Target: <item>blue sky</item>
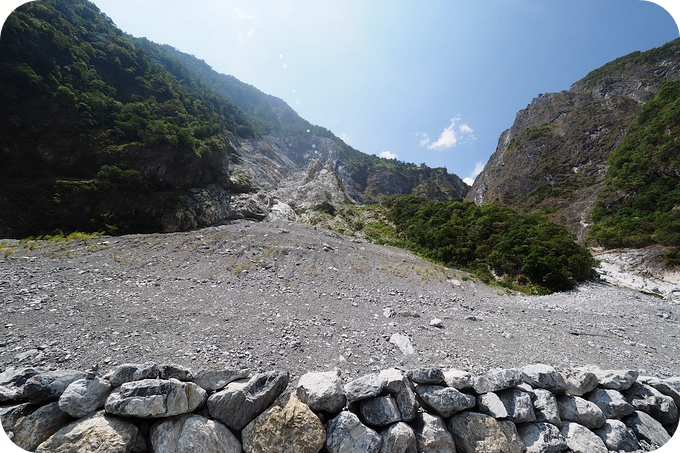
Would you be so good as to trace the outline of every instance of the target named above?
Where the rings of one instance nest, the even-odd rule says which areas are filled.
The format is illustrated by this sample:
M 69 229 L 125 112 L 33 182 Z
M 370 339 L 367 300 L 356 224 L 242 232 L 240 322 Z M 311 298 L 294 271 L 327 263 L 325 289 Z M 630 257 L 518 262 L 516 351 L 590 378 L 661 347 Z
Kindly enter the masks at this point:
M 571 84 L 603 64 L 633 51 L 654 48 L 680 36 L 672 16 L 658 4 L 635 0 L 308 0 L 93 0 L 123 31 L 169 45 L 201 58 L 219 72 L 226 73 L 288 102 L 304 119 L 327 128 L 362 152 L 445 168 L 463 178 L 473 178 L 495 150 L 500 133 L 512 125 L 517 111 L 527 106 L 539 93 L 567 90 Z

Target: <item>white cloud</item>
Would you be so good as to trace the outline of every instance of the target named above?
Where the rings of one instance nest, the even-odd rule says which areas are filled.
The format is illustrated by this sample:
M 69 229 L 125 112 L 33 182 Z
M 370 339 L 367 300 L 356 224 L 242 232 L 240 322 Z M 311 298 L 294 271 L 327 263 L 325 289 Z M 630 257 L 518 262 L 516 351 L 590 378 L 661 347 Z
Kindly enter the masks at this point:
M 379 157 L 387 159 L 391 159 L 395 160 L 399 157 L 396 154 L 389 151 L 384 151 L 380 153 Z
M 477 162 L 475 167 L 474 169 L 469 176 L 463 179 L 464 182 L 470 186 L 473 184 L 476 178 L 483 170 L 485 166 L 486 165 L 482 162 Z
M 442 131 L 437 141 L 431 142 L 428 135 L 423 133 L 419 134 L 421 137 L 421 146 L 427 146 L 428 149 L 440 151 L 453 148 L 463 141 L 466 140 L 472 140 L 475 138 L 473 129 L 465 123 L 463 123 L 460 117 L 451 118 L 451 124 Z

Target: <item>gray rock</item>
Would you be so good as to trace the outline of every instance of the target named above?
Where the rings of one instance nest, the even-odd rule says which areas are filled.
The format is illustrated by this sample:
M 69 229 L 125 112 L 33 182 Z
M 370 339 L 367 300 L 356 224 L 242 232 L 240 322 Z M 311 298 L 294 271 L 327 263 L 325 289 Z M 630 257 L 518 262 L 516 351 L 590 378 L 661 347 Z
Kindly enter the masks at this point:
M 645 442 L 650 446 L 655 448 L 659 448 L 668 443 L 671 437 L 661 424 L 643 411 L 637 411 L 623 420 L 626 426 L 632 430 L 640 443 Z
M 598 383 L 599 383 L 597 375 L 592 371 L 582 368 L 561 370 L 560 373 L 563 377 L 565 381 L 567 394 L 575 396 L 582 396 L 590 392 L 597 387 Z
M 425 404 L 436 412 L 442 417 L 446 418 L 458 412 L 474 407 L 476 403 L 475 397 L 461 392 L 451 387 L 446 387 L 434 385 L 423 385 L 421 384 L 416 386 L 415 391 Z
M 211 417 L 222 422 L 232 429 L 241 430 L 267 408 L 271 406 L 288 385 L 289 377 L 287 373 L 269 372 L 256 374 L 248 380 L 233 381 L 222 390 L 213 394 L 208 398 L 207 405 Z
M 408 422 L 412 421 L 415 417 L 419 408 L 419 405 L 411 382 L 407 377 L 403 377 L 400 389 L 398 391 L 395 396 L 400 413 L 403 421 Z
M 329 453 L 338 453 L 357 452 L 376 453 L 380 451 L 382 442 L 382 438 L 378 433 L 362 424 L 358 417 L 354 414 L 344 410 L 329 422 L 326 429 L 326 447 Z
M 561 434 L 558 428 L 553 425 L 548 423 L 539 422 L 537 423 L 531 423 L 521 424 L 517 427 L 519 436 L 526 447 L 526 453 L 557 453 L 564 452 L 568 450 L 567 442 Z
M 105 402 L 110 393 L 112 388 L 110 382 L 99 377 L 95 377 L 91 379 L 80 379 L 71 383 L 60 397 L 58 403 L 60 409 L 75 418 L 82 418 L 104 407 Z
M 372 398 L 378 396 L 382 392 L 384 383 L 378 373 L 371 373 L 351 381 L 345 384 L 344 389 L 348 405 L 350 404 L 363 399 Z
M 242 449 L 239 441 L 229 429 L 219 422 L 194 414 L 187 414 L 168 418 L 156 423 L 151 428 L 149 438 L 155 453 L 187 452 L 191 451 L 200 452 L 210 452 L 241 453 Z
M 653 387 L 645 384 L 641 384 L 636 382 L 627 390 L 623 394 L 635 410 L 639 410 L 647 413 L 662 424 L 677 424 L 678 420 L 678 409 L 673 399 L 669 396 L 664 395 Z
M 428 368 L 421 368 L 407 371 L 407 377 L 413 382 L 417 384 L 445 385 L 445 378 L 443 370 L 440 368 L 430 367 Z
M 503 402 L 497 394 L 493 392 L 490 392 L 477 396 L 477 406 L 480 412 L 497 419 L 503 419 L 508 417 L 508 412 Z
M 360 403 L 360 412 L 365 423 L 371 426 L 386 426 L 401 421 L 401 415 L 395 399 L 390 396 L 383 396 L 362 400 Z
M 17 422 L 23 417 L 27 416 L 35 409 L 34 406 L 28 403 L 21 403 L 23 404 L 4 406 L 0 406 L 0 418 L 2 429 L 8 434 L 10 434 Z
M 616 390 L 597 388 L 589 395 L 588 400 L 598 406 L 602 411 L 606 419 L 616 419 L 620 420 L 626 416 L 631 415 L 635 410 L 632 405 L 628 403 L 622 394 Z
M 484 375 L 479 376 L 474 380 L 473 388 L 477 394 L 481 394 L 491 392 L 495 392 L 514 387 L 522 382 L 522 373 L 516 369 L 503 369 L 499 370 L 493 370 Z
M 532 400 L 534 407 L 534 412 L 536 416 L 536 421 L 550 423 L 560 428 L 562 424 L 559 414 L 559 409 L 557 401 L 554 395 L 550 391 L 543 389 L 536 389 L 532 398 Z
M 446 428 L 444 421 L 441 417 L 424 412 L 419 412 L 412 422 L 411 425 L 416 436 L 417 446 L 418 453 L 448 453 L 456 451 L 456 446 L 452 435 Z
M 579 424 L 571 422 L 564 422 L 560 432 L 567 442 L 567 445 L 573 453 L 608 453 L 609 451 L 603 440 L 598 436 L 587 428 Z
M 164 380 L 175 379 L 182 381 L 193 381 L 193 375 L 192 371 L 188 368 L 181 365 L 175 364 L 164 364 L 159 367 L 159 378 Z
M 326 372 L 308 373 L 302 376 L 299 381 L 296 392 L 297 397 L 314 411 L 323 411 L 331 413 L 339 413 L 346 404 L 346 400 L 339 369 L 334 371 Z
M 595 404 L 580 397 L 567 395 L 558 398 L 559 414 L 562 421 L 569 421 L 577 423 L 591 429 L 596 429 L 602 427 L 605 422 L 605 418 L 601 409 Z
M 403 334 L 395 333 L 390 338 L 389 342 L 393 344 L 405 355 L 411 355 L 415 353 L 415 349 L 413 347 L 411 341 L 409 337 Z
M 602 370 L 596 369 L 594 370 L 599 382 L 599 386 L 604 388 L 617 390 L 621 391 L 630 388 L 639 375 L 639 372 L 634 370 Z
M 34 376 L 46 372 L 47 370 L 43 368 L 23 368 L 21 369 L 9 368 L 1 373 L 0 374 L 0 402 L 11 401 L 19 401 L 24 399 L 24 386 L 27 381 Z
M 501 422 L 490 416 L 473 412 L 461 412 L 447 420 L 447 427 L 453 436 L 458 452 L 463 453 L 474 453 L 478 452 L 493 453 L 520 453 L 524 452 L 524 446 L 518 434 L 514 422 Z
M 565 392 L 567 388 L 565 380 L 561 374 L 553 367 L 545 364 L 536 364 L 523 367 L 520 371 L 521 371 L 524 382 L 530 385 L 534 388 L 540 388 L 549 390 L 554 394 L 560 394 Z
M 674 401 L 678 409 L 680 409 L 680 377 L 662 379 L 651 376 L 638 377 L 637 382 L 643 383 L 649 385 L 666 396 L 670 396 Z
M 156 363 L 152 362 L 148 362 L 143 364 L 134 364 L 130 363 L 120 365 L 110 373 L 103 377 L 107 379 L 111 382 L 112 387 L 118 387 L 124 383 L 149 379 L 155 379 L 159 377 L 159 369 Z
M 195 373 L 193 381 L 208 392 L 224 389 L 229 383 L 242 379 L 250 378 L 250 369 L 242 369 L 240 370 L 200 370 Z
M 403 422 L 399 422 L 388 427 L 381 432 L 382 442 L 380 453 L 418 453 L 417 448 L 417 442 L 415 434 L 412 428 L 407 424 Z
M 99 411 L 87 417 L 75 421 L 63 427 L 37 448 L 36 453 L 60 452 L 64 453 L 71 452 L 76 453 L 90 451 L 95 451 L 99 453 L 141 453 L 146 452 L 146 441 L 139 429 L 132 423 L 117 417 L 105 415 L 104 411 Z
M 404 376 L 402 372 L 394 367 L 389 369 L 380 371 L 379 376 L 383 383 L 383 389 L 390 393 L 397 393 L 401 389 Z
M 174 379 L 167 380 L 151 379 L 127 382 L 114 389 L 106 400 L 105 409 L 107 413 L 122 416 L 144 418 L 152 418 L 169 417 L 192 412 L 204 404 L 207 395 L 204 389 L 193 383 L 182 382 Z
M 26 381 L 23 388 L 24 395 L 31 403 L 41 403 L 49 401 L 56 401 L 69 385 L 74 381 L 85 378 L 86 374 L 80 371 L 74 370 L 62 370 L 58 371 L 50 371 L 35 375 Z
M 608 419 L 603 427 L 592 431 L 601 438 L 609 450 L 614 451 L 619 451 L 632 452 L 640 449 L 640 446 L 633 432 L 620 420 Z
M 464 390 L 471 389 L 473 385 L 474 380 L 472 374 L 468 372 L 455 369 L 448 369 L 444 371 L 444 375 L 446 386 L 455 388 L 459 390 Z
M 34 412 L 18 421 L 13 430 L 13 443 L 25 450 L 34 451 L 38 446 L 49 438 L 61 428 L 72 420 L 71 416 L 60 410 L 57 401 L 41 407 Z
M 498 392 L 499 397 L 506 409 L 508 416 L 507 418 L 513 422 L 520 423 L 532 422 L 536 420 L 536 417 L 534 413 L 532 400 L 530 395 L 519 389 L 509 389 Z

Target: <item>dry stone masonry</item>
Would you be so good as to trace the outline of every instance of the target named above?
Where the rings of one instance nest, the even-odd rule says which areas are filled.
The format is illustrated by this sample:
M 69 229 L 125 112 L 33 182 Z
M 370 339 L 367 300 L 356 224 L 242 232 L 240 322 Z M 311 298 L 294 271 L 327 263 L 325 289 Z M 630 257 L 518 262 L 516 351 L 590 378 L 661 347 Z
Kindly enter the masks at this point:
M 431 368 L 407 370 L 389 369 L 344 381 L 339 370 L 306 373 L 294 384 L 284 372 L 253 373 L 240 369 L 192 371 L 179 365 L 160 365 L 150 363 L 121 365 L 102 377 L 97 370 L 8 369 L 0 374 L 0 414 L 3 428 L 15 444 L 26 450 L 41 452 L 169 452 L 192 451 L 229 452 L 372 452 L 379 453 L 434 452 L 483 453 L 562 452 L 591 453 L 652 451 L 668 442 L 678 426 L 680 401 L 680 377 L 666 378 L 642 376 L 635 370 L 604 370 L 594 367 L 559 369 L 541 363 L 514 369 L 497 369 L 476 377 L 462 370 Z

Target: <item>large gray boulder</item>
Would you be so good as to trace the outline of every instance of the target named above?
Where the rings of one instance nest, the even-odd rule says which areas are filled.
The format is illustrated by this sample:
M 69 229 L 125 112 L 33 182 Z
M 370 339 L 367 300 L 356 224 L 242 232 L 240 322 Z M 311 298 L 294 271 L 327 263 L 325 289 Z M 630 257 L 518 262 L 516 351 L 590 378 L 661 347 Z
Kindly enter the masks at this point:
M 564 422 L 560 431 L 562 435 L 566 440 L 568 448 L 574 453 L 608 453 L 608 449 L 603 440 L 589 429 L 579 424 L 571 422 Z
M 380 451 L 382 441 L 382 437 L 375 431 L 362 424 L 358 417 L 352 413 L 347 411 L 343 411 L 329 422 L 326 429 L 326 447 L 329 453 L 340 453 L 357 452 L 376 453 Z
M 417 384 L 445 385 L 445 376 L 443 371 L 441 368 L 433 367 L 428 367 L 426 368 L 420 368 L 407 371 L 407 377 L 413 382 Z
M 164 364 L 159 366 L 159 378 L 164 380 L 175 379 L 182 381 L 193 381 L 193 372 L 188 368 L 184 366 L 176 364 Z
M 340 370 L 334 370 L 336 371 L 307 373 L 300 378 L 296 391 L 297 397 L 314 411 L 323 411 L 334 414 L 340 412 L 343 408 L 347 401 L 340 376 Z
M 194 373 L 194 377 L 193 382 L 209 392 L 220 390 L 227 386 L 230 383 L 237 380 L 248 378 L 250 375 L 250 369 L 235 369 L 231 370 L 227 369 L 225 370 L 200 370 Z
M 417 400 L 415 391 L 411 382 L 407 377 L 403 377 L 400 387 L 395 396 L 400 413 L 403 421 L 408 422 L 412 421 L 415 417 L 419 408 L 419 404 Z
M 593 371 L 596 375 L 598 379 L 600 387 L 621 391 L 626 390 L 631 387 L 638 377 L 639 376 L 639 372 L 635 370 L 606 370 L 594 369 Z
M 662 424 L 677 424 L 678 420 L 678 409 L 673 399 L 669 396 L 664 395 L 653 387 L 648 385 L 635 382 L 628 390 L 622 393 L 635 410 L 639 410 L 645 412 L 650 415 Z
M 498 395 L 504 406 L 507 412 L 507 418 L 513 422 L 520 423 L 532 422 L 536 420 L 531 397 L 529 394 L 519 389 L 509 389 L 498 392 Z
M 680 377 L 661 379 L 657 377 L 649 376 L 639 376 L 637 382 L 649 385 L 665 395 L 671 397 L 674 401 L 678 409 L 680 409 Z
M 19 420 L 14 427 L 12 440 L 16 445 L 25 450 L 34 451 L 40 444 L 48 439 L 61 428 L 72 420 L 71 416 L 60 410 L 57 401 L 41 407 L 29 415 Z
M 442 417 L 447 418 L 458 412 L 474 407 L 476 403 L 475 397 L 461 392 L 451 387 L 446 387 L 435 385 L 417 385 L 415 391 L 424 403 Z
M 571 369 L 565 369 L 560 371 L 560 373 L 563 377 L 565 381 L 567 394 L 575 396 L 582 396 L 590 392 L 597 387 L 598 383 L 599 383 L 597 375 L 591 370 L 583 368 L 575 368 Z
M 560 453 L 568 450 L 567 440 L 561 434 L 559 429 L 553 425 L 548 423 L 539 422 L 537 423 L 529 423 L 521 424 L 517 427 L 519 436 L 526 447 L 526 453 Z
M 491 392 L 477 396 L 477 406 L 480 412 L 497 419 L 504 419 L 508 417 L 508 412 L 503 402 L 500 398 L 497 393 Z
M 36 453 L 49 453 L 53 452 L 66 453 L 77 453 L 91 451 L 99 453 L 142 453 L 147 451 L 145 438 L 137 427 L 133 423 L 114 416 L 105 415 L 104 411 L 99 411 L 87 417 L 75 421 L 63 427 L 37 448 Z
M 535 364 L 522 367 L 520 370 L 522 374 L 523 381 L 535 388 L 539 388 L 546 389 L 555 394 L 560 394 L 565 392 L 567 387 L 565 380 L 561 374 L 553 367 L 545 364 Z
M 60 409 L 75 418 L 82 418 L 104 407 L 107 398 L 112 390 L 110 382 L 96 376 L 90 379 L 80 379 L 71 383 L 60 397 L 58 403 Z
M 417 440 L 417 448 L 419 453 L 444 453 L 456 451 L 456 446 L 452 435 L 447 429 L 444 421 L 441 417 L 425 412 L 419 412 L 411 423 Z
M 381 431 L 382 443 L 380 453 L 418 453 L 416 436 L 412 428 L 407 424 L 403 422 L 398 422 Z
M 379 426 L 381 427 L 402 421 L 400 412 L 398 408 L 396 400 L 390 396 L 383 396 L 362 400 L 360 403 L 360 412 L 365 423 L 371 426 Z
M 592 431 L 601 438 L 609 450 L 614 451 L 620 451 L 631 452 L 639 450 L 640 446 L 633 431 L 630 429 L 620 420 L 608 419 L 603 427 Z
M 0 402 L 11 401 L 19 401 L 24 399 L 24 386 L 27 381 L 34 376 L 46 372 L 47 370 L 43 368 L 21 368 L 23 369 L 8 368 L 0 374 Z
M 609 389 L 597 388 L 589 395 L 588 400 L 598 406 L 602 411 L 606 419 L 617 419 L 619 420 L 633 413 L 635 409 L 633 407 L 624 397 L 619 391 Z
M 447 426 L 455 441 L 457 451 L 463 453 L 475 453 L 479 452 L 492 453 L 520 453 L 524 452 L 524 446 L 518 434 L 514 423 L 499 421 L 488 415 L 472 412 L 461 412 L 447 420 Z
M 550 391 L 543 389 L 535 389 L 532 399 L 536 421 L 541 422 L 547 422 L 561 428 L 562 422 L 559 415 L 559 407 L 555 396 Z
M 145 379 L 144 380 L 127 382 L 114 389 L 106 400 L 105 409 L 107 413 L 121 416 L 143 418 L 152 418 L 169 417 L 192 412 L 204 404 L 207 394 L 202 388 L 193 383 L 175 380 Z
M 108 379 L 114 388 L 128 382 L 138 381 L 148 379 L 155 379 L 159 377 L 159 368 L 157 364 L 153 362 L 145 362 L 147 363 L 140 364 L 128 363 L 120 365 L 109 373 L 104 376 L 104 378 Z
M 380 377 L 378 373 L 371 373 L 348 382 L 344 385 L 344 390 L 348 404 L 350 404 L 363 399 L 372 398 L 380 395 L 383 389 L 385 383 Z
M 460 370 L 454 369 L 445 369 L 444 374 L 445 382 L 446 386 L 455 388 L 459 390 L 463 390 L 472 389 L 474 381 L 472 374 L 468 372 Z
M 574 396 L 566 395 L 558 398 L 559 414 L 562 421 L 569 421 L 577 423 L 591 429 L 596 429 L 602 427 L 605 422 L 605 418 L 601 409 L 595 404 L 580 397 Z
M 207 406 L 211 417 L 220 421 L 235 430 L 241 430 L 266 409 L 271 406 L 288 385 L 289 374 L 273 371 L 254 375 L 248 380 L 242 380 L 229 383 L 224 389 L 211 395 L 208 399 Z
M 646 443 L 650 447 L 657 449 L 668 443 L 671 437 L 661 424 L 649 415 L 641 411 L 637 411 L 623 420 L 627 427 L 633 431 L 640 444 Z
M 217 421 L 208 419 L 196 414 L 186 414 L 165 419 L 154 424 L 151 428 L 149 436 L 154 453 L 161 453 L 188 452 L 190 451 L 201 452 L 242 453 L 241 444 L 231 431 L 224 425 Z
M 70 384 L 75 381 L 86 377 L 86 373 L 76 370 L 60 370 L 56 371 L 49 371 L 39 374 L 33 376 L 26 381 L 23 387 L 23 396 L 33 403 L 42 403 L 50 401 L 56 401 Z
M 474 391 L 478 394 L 498 391 L 514 387 L 523 382 L 523 377 L 522 372 L 516 369 L 501 369 L 497 370 L 492 370 L 485 374 L 477 377 L 474 382 L 473 387 Z

